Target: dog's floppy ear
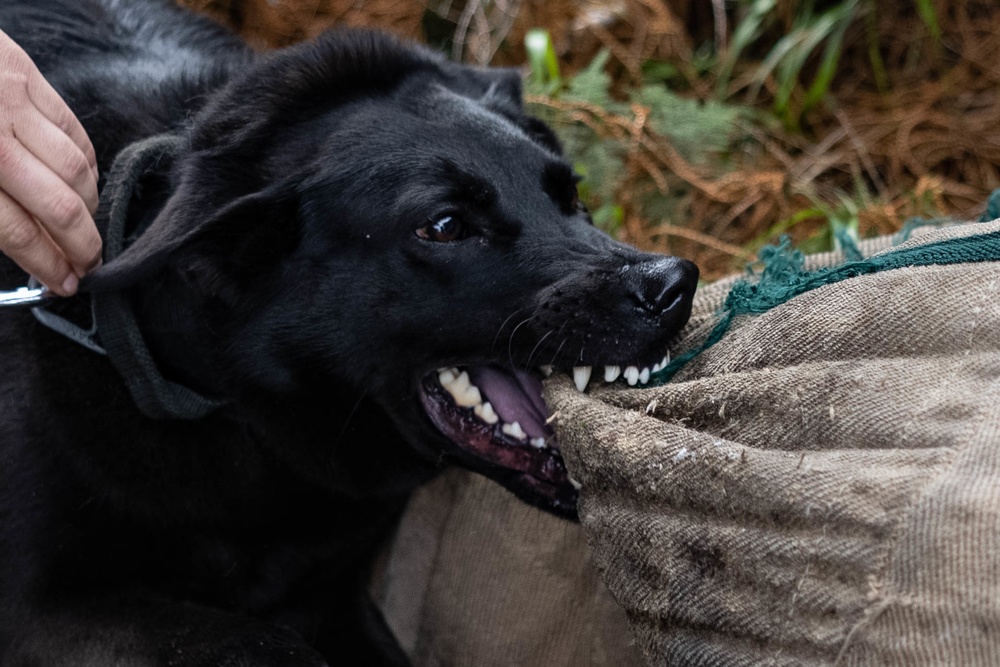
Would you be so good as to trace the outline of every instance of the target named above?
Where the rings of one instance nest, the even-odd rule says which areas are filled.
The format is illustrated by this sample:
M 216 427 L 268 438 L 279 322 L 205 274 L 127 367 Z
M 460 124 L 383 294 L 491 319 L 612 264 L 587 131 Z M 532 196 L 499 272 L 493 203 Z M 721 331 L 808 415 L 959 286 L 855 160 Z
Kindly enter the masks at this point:
M 564 155 L 564 150 L 562 144 L 554 132 L 542 121 L 526 114 L 523 102 L 523 82 L 521 72 L 514 68 L 478 68 L 450 63 L 447 65 L 449 78 L 445 85 L 451 91 L 473 99 L 487 109 L 505 116 L 521 127 L 527 135 L 538 143 L 557 155 Z
M 244 196 L 223 207 L 209 220 L 202 224 L 170 253 L 169 263 L 190 286 L 204 296 L 220 299 L 230 303 L 236 300 L 250 281 L 269 272 L 299 245 L 300 235 L 297 199 L 292 192 L 281 191 L 276 187 L 264 191 Z
M 489 84 L 483 101 L 486 106 L 490 106 L 490 98 L 500 101 L 504 104 L 513 106 L 519 114 L 523 111 L 523 101 L 522 78 L 520 71 L 513 68 L 490 68 L 483 70 L 479 70 L 480 75 L 484 77 Z
M 202 201 L 187 201 L 182 197 L 172 197 L 144 234 L 123 252 L 85 279 L 85 287 L 94 293 L 126 289 L 170 266 L 180 277 L 205 295 L 231 301 L 250 279 L 267 271 L 297 246 L 299 239 L 298 209 L 297 198 L 291 189 L 280 185 L 273 185 L 261 191 L 241 196 L 217 208 L 206 216 L 204 211 L 211 209 Z
M 453 63 L 443 63 L 442 68 L 445 74 L 444 86 L 457 94 L 476 100 L 485 106 L 509 115 L 518 115 L 523 113 L 522 78 L 520 71 L 514 68 L 490 68 L 475 67 Z

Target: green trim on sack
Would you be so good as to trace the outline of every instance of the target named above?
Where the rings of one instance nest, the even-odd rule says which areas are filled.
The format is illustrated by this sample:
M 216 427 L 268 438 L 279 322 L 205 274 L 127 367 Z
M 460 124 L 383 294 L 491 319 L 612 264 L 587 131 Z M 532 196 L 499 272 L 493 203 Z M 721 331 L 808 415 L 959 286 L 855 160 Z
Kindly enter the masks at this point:
M 690 361 L 722 339 L 738 315 L 762 314 L 808 291 L 848 279 L 899 268 L 995 261 L 1000 261 L 1000 231 L 987 234 L 956 238 L 920 246 L 888 252 L 866 259 L 848 261 L 838 266 L 809 271 L 805 270 L 803 253 L 791 248 L 789 239 L 784 236 L 778 246 L 769 246 L 762 249 L 759 258 L 765 265 L 758 281 L 741 280 L 733 285 L 720 312 L 720 318 L 705 341 L 699 346 L 673 359 L 664 369 L 652 375 L 647 386 L 661 385 L 668 381 Z

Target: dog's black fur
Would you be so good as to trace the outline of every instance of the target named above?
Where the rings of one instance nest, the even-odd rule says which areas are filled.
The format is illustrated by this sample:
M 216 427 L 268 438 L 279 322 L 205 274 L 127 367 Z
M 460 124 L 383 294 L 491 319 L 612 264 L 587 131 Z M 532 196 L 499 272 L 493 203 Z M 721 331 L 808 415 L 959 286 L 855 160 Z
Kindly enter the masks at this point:
M 222 28 L 160 0 L 3 0 L 0 27 L 23 46 L 78 115 L 94 143 L 103 170 L 127 144 L 165 131 L 185 135 L 187 146 L 172 169 L 149 174 L 135 200 L 139 219 L 156 219 L 137 243 L 89 280 L 93 290 L 127 290 L 135 304 L 142 332 L 165 375 L 225 403 L 223 409 L 196 421 L 156 421 L 140 414 L 110 362 L 43 328 L 24 310 L 0 314 L 0 664 L 17 665 L 238 665 L 405 664 L 406 660 L 363 590 L 373 553 L 401 511 L 409 492 L 447 462 L 457 462 L 496 478 L 527 500 L 566 516 L 574 512 L 563 488 L 536 493 L 515 474 L 472 455 L 437 430 L 419 400 L 420 384 L 441 367 L 473 364 L 528 365 L 652 364 L 686 318 L 697 272 L 687 263 L 639 253 L 595 231 L 575 197 L 575 183 L 552 133 L 522 111 L 517 73 L 461 67 L 414 46 L 371 32 L 334 32 L 285 51 L 258 57 Z M 0 287 L 22 284 L 27 276 L 0 257 Z

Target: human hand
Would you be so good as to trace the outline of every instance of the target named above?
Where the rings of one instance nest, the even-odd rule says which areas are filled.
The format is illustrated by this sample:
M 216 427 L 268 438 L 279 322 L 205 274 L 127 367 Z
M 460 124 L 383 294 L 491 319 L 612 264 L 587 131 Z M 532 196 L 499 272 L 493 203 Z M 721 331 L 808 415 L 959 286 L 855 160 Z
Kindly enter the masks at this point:
M 77 292 L 79 278 L 100 263 L 102 243 L 92 217 L 98 202 L 98 175 L 95 151 L 84 129 L 70 109 L 44 78 L 26 53 L 0 30 L 0 191 L 0 250 L 56 293 L 67 296 Z

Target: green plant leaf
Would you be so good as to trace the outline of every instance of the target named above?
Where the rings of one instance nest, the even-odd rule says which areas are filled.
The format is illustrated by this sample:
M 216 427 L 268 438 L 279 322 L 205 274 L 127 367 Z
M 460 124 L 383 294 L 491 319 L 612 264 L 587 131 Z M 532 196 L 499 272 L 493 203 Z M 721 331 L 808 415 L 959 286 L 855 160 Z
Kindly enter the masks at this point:
M 755 99 L 764 82 L 786 57 L 797 48 L 804 37 L 798 29 L 786 35 L 779 40 L 757 68 L 754 75 L 750 95 L 751 99 Z
M 565 99 L 585 102 L 601 107 L 610 111 L 622 111 L 622 105 L 614 102 L 610 94 L 611 78 L 604 70 L 610 56 L 610 52 L 603 48 L 584 69 L 580 71 L 567 82 L 563 95 Z
M 643 81 L 648 84 L 672 81 L 680 76 L 680 69 L 673 63 L 653 59 L 642 62 L 641 69 Z
M 797 125 L 797 118 L 789 115 L 789 106 L 792 94 L 799 84 L 801 73 L 809 57 L 820 44 L 827 40 L 827 45 L 821 65 L 821 71 L 813 85 L 813 93 L 821 96 L 826 90 L 839 62 L 844 30 L 856 17 L 860 0 L 847 0 L 814 17 L 810 10 L 800 14 L 788 34 L 778 41 L 755 72 L 752 96 L 756 95 L 768 76 L 774 73 L 778 86 L 774 103 L 775 111 L 785 119 L 787 125 Z
M 559 63 L 552 42 L 551 35 L 546 29 L 535 28 L 528 31 L 525 37 L 525 47 L 531 69 L 530 86 L 537 92 L 551 95 L 558 91 L 562 86 Z
M 803 104 L 803 110 L 808 110 L 817 104 L 826 94 L 838 66 L 842 50 L 842 46 L 847 27 L 853 22 L 857 7 L 857 2 L 855 1 L 852 8 L 836 18 L 836 24 L 826 43 L 821 61 L 815 78 L 806 94 Z
M 877 6 L 874 0 L 868 0 L 871 9 L 867 12 L 866 24 L 868 47 L 868 56 L 876 86 L 880 92 L 884 92 L 889 88 L 888 74 L 884 60 L 879 49 L 879 37 L 877 25 Z
M 779 221 L 750 241 L 745 247 L 751 254 L 756 254 L 761 248 L 787 232 L 800 223 L 810 219 L 825 218 L 828 213 L 819 207 L 812 207 L 798 211 L 790 216 Z
M 592 219 L 595 225 L 608 233 L 613 235 L 622 226 L 624 219 L 624 211 L 621 206 L 612 203 L 608 203 L 601 206 L 592 212 Z
M 659 133 L 670 138 L 672 143 L 687 159 L 701 163 L 713 153 L 722 153 L 729 149 L 739 118 L 750 113 L 748 109 L 711 100 L 703 101 L 679 96 L 661 85 L 647 85 L 633 93 L 632 100 L 650 109 L 650 121 L 653 128 Z
M 942 34 L 936 11 L 931 0 L 915 0 L 919 16 L 936 42 L 941 40 Z
M 753 0 L 746 14 L 735 27 L 729 45 L 720 62 L 716 88 L 717 94 L 724 95 L 725 89 L 728 85 L 735 65 L 743 51 L 759 38 L 766 28 L 772 13 L 776 6 L 778 0 Z

